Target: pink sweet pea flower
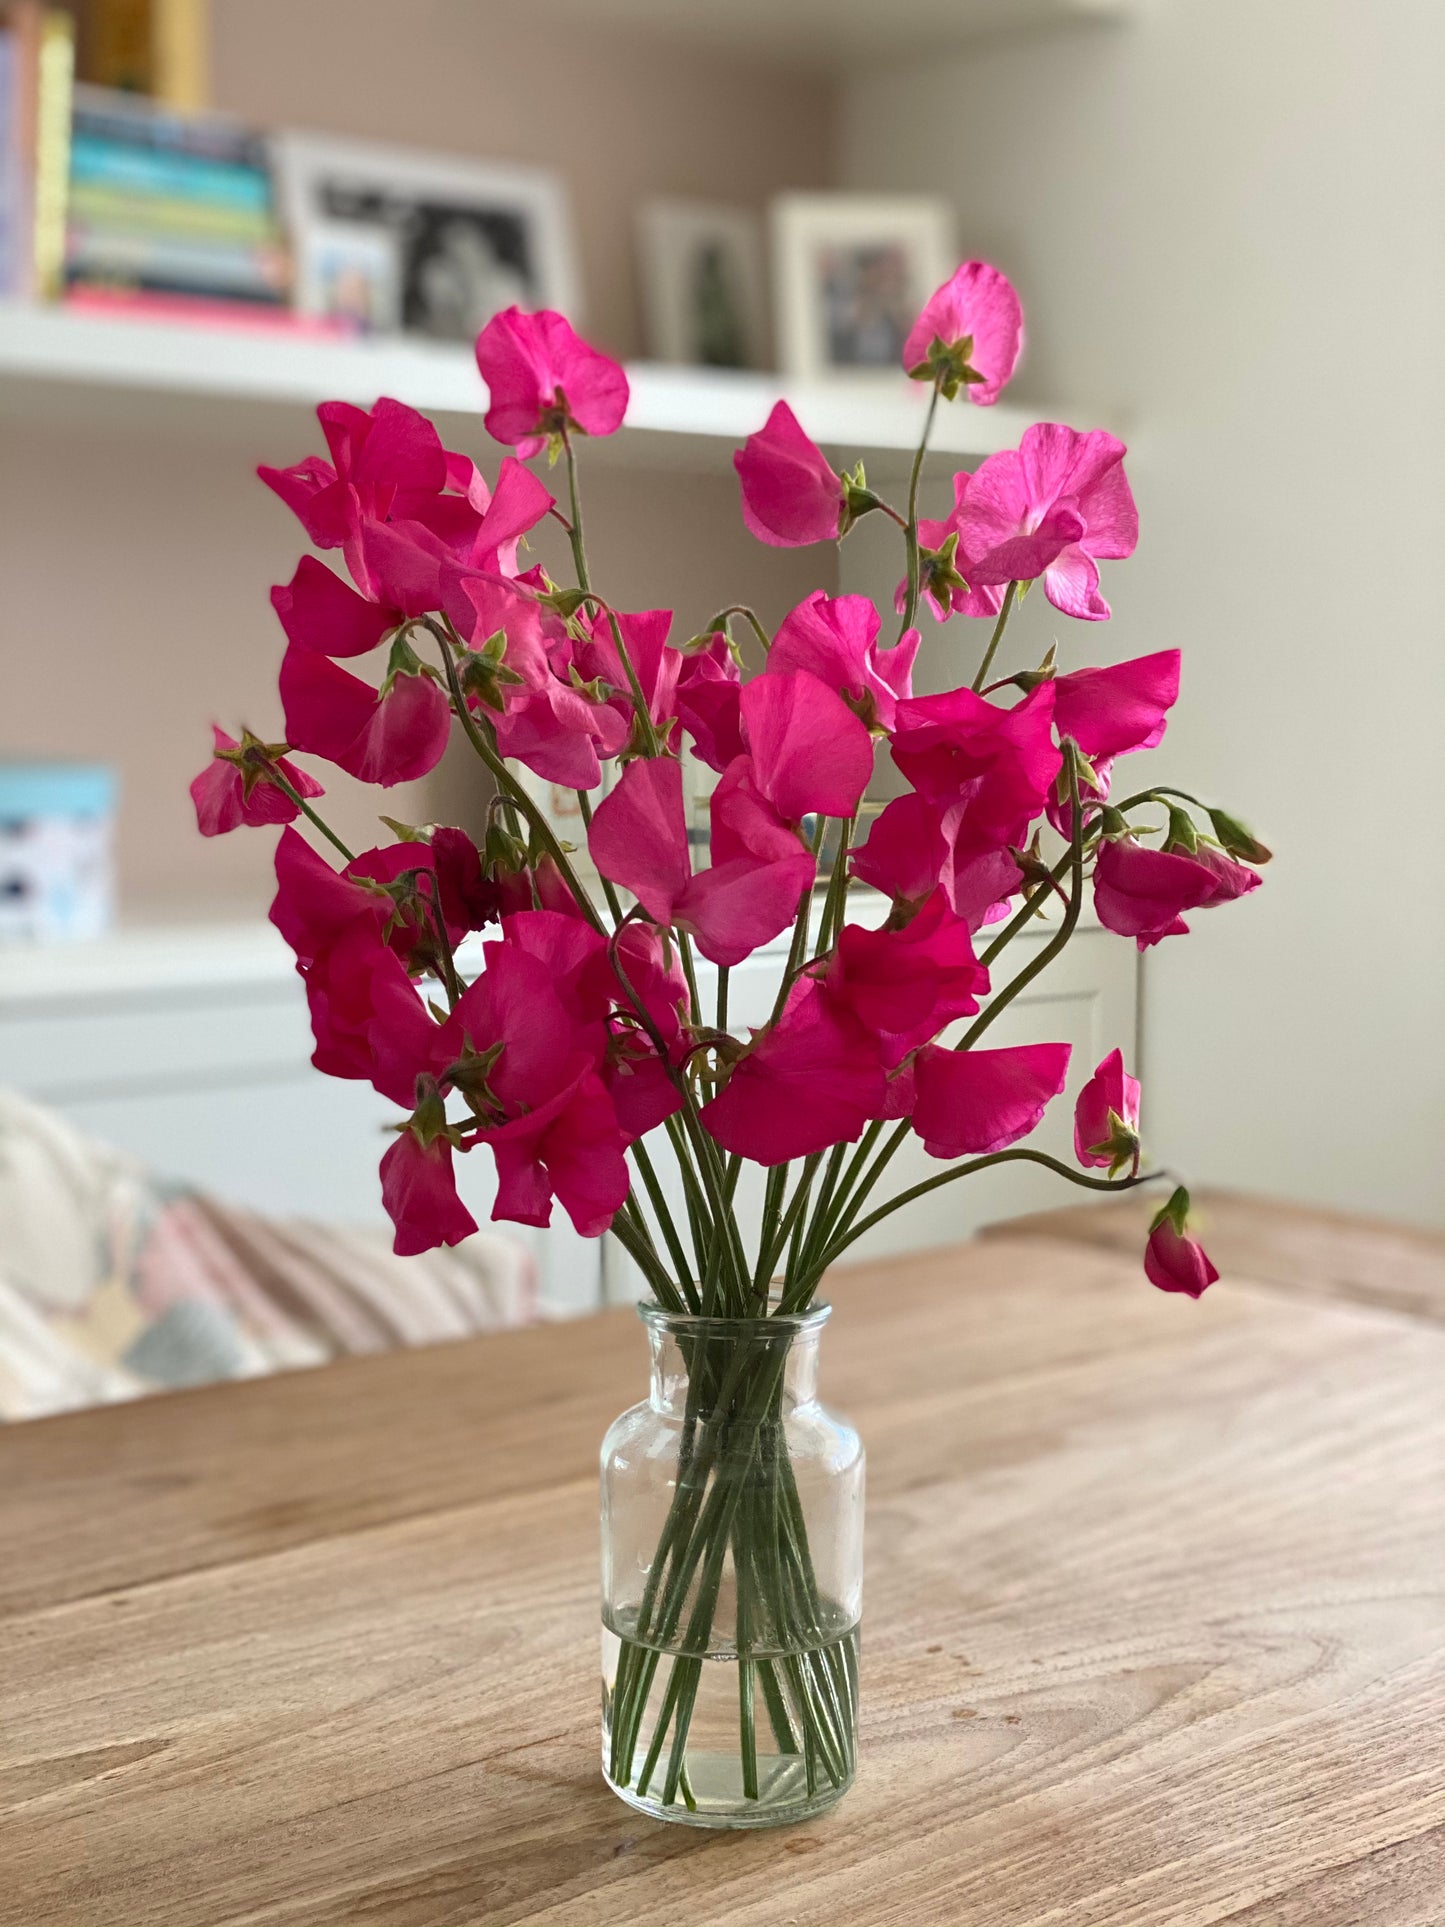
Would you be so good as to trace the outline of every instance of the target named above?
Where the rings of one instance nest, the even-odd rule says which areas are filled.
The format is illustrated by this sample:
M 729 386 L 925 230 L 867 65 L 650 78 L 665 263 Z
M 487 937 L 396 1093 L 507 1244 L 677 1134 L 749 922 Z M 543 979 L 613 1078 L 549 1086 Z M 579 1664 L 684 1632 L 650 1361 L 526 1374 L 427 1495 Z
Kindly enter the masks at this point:
M 388 787 L 424 776 L 439 762 L 447 744 L 450 722 L 449 698 L 432 679 L 415 669 L 399 668 L 388 675 L 380 690 L 335 665 L 329 658 L 290 645 L 283 660 L 278 683 L 289 733 L 298 747 L 323 756 L 360 780 Z
M 930 1044 L 919 1051 L 915 1064 L 916 1100 L 912 1123 L 928 1155 L 945 1159 L 993 1153 L 1016 1142 L 1037 1127 L 1051 1099 L 1063 1090 L 1071 1051 L 1069 1044 L 1049 1043 L 1003 1049 L 961 1052 Z
M 567 1013 L 542 959 L 506 941 L 485 946 L 486 967 L 442 1028 L 454 1056 L 461 1058 L 464 1046 L 481 1055 L 500 1045 L 481 1090 L 467 1089 L 475 1107 L 496 1119 L 476 1130 L 476 1139 L 493 1147 L 499 1186 L 493 1217 L 546 1226 L 555 1195 L 582 1236 L 600 1236 L 626 1198 L 629 1183 L 616 1111 L 599 1075 L 593 1027 L 579 1027 Z
M 732 459 L 740 481 L 743 519 L 750 532 L 765 544 L 782 547 L 802 546 L 839 538 L 847 497 L 842 479 L 802 429 L 787 402 L 779 401 L 773 408 L 763 429 L 751 435 Z
M 873 1039 L 810 979 L 797 984 L 779 1023 L 761 1032 L 733 1068 L 725 1088 L 701 1110 L 702 1122 L 722 1148 L 763 1165 L 775 1165 L 858 1137 L 867 1123 L 883 1112 L 887 1084 Z
M 1106 838 L 1100 846 L 1094 873 L 1094 902 L 1100 922 L 1114 933 L 1134 937 L 1141 952 L 1167 936 L 1189 932 L 1182 913 L 1253 889 L 1261 881 L 1257 873 L 1203 848 L 1196 857 L 1178 851 L 1149 848 L 1128 835 Z
M 627 740 L 628 724 L 618 707 L 595 700 L 555 672 L 548 652 L 541 609 L 533 596 L 503 578 L 482 573 L 457 577 L 447 588 L 446 610 L 467 645 L 480 653 L 499 632 L 506 639 L 501 664 L 510 680 L 495 690 L 497 708 L 489 711 L 479 696 L 471 698 L 471 706 L 490 717 L 502 756 L 522 763 L 544 780 L 579 789 L 594 789 L 601 781 L 600 757 L 618 754 Z
M 610 435 L 621 426 L 629 399 L 628 381 L 621 367 L 581 339 L 562 315 L 549 310 L 527 315 L 515 306 L 492 317 L 476 339 L 476 360 L 491 399 L 484 425 L 495 440 L 514 445 L 523 460 L 543 451 L 552 435 L 575 429 L 594 436 Z
M 1167 712 L 1178 698 L 1181 652 L 1167 650 L 1107 667 L 1087 668 L 1055 677 L 1054 719 L 1059 738 L 1071 737 L 1091 762 L 1112 761 L 1116 756 L 1155 747 L 1165 735 Z
M 636 760 L 628 764 L 619 783 L 597 807 L 589 833 L 589 848 L 600 873 L 633 892 L 652 918 L 693 934 L 705 956 L 724 967 L 737 964 L 788 926 L 814 876 L 814 859 L 747 782 L 748 758 L 739 757 L 712 797 L 712 868 L 693 876 L 688 847 L 680 765 L 671 757 Z
M 1099 592 L 1097 559 L 1129 557 L 1138 542 L 1138 516 L 1123 468 L 1125 445 L 1101 430 L 1083 434 L 1061 424 L 1035 424 L 1024 433 L 1019 449 L 990 456 L 972 475 L 955 511 L 963 573 L 973 587 L 1042 578 L 1048 600 L 1062 612 L 1083 620 L 1107 620 L 1110 608 Z
M 755 787 L 785 821 L 795 824 L 814 813 L 843 818 L 855 814 L 873 770 L 873 743 L 866 728 L 835 692 L 813 676 L 770 669 L 743 686 L 740 699 L 743 736 L 752 764 Z
M 453 1168 L 453 1145 L 444 1134 L 424 1144 L 409 1123 L 381 1159 L 382 1202 L 394 1225 L 393 1249 L 399 1255 L 416 1255 L 443 1245 L 454 1246 L 478 1230 L 477 1223 L 458 1197 Z
M 1116 1048 L 1101 1062 L 1076 1099 L 1074 1129 L 1075 1155 L 1083 1166 L 1108 1168 L 1112 1177 L 1129 1164 L 1137 1171 L 1139 1148 L 1138 1128 L 1140 1100 L 1140 1082 L 1125 1071 L 1122 1051 Z
M 1183 1294 L 1197 1300 L 1219 1275 L 1200 1244 L 1188 1233 L 1190 1196 L 1184 1187 L 1178 1187 L 1152 1222 L 1146 1247 L 1143 1269 L 1150 1282 L 1163 1291 Z
M 676 690 L 684 658 L 666 643 L 673 616 L 667 609 L 628 613 L 617 611 L 615 619 L 653 723 L 664 730 L 675 714 Z M 598 612 L 585 619 L 589 640 L 571 645 L 571 661 L 586 684 L 599 678 L 616 692 L 608 701 L 629 732 L 635 713 L 630 684 L 606 613 Z
M 446 456 L 434 426 L 412 407 L 384 397 L 368 412 L 346 402 L 323 402 L 316 411 L 332 460 L 311 456 L 289 468 L 259 467 L 259 476 L 297 516 L 314 546 L 327 549 L 349 543 L 363 517 L 384 521 L 396 514 L 407 519 L 448 485 Z
M 967 801 L 948 805 L 932 802 L 919 794 L 893 798 L 873 824 L 868 840 L 852 853 L 853 874 L 906 908 L 917 908 L 936 887 L 941 888 L 949 908 L 974 931 L 997 916 L 1020 885 L 1021 874 L 1007 847 L 1021 838 L 999 838 L 985 811 L 975 829 Z
M 303 556 L 289 584 L 273 586 L 270 597 L 289 642 L 302 649 L 334 658 L 354 657 L 374 649 L 403 618 L 399 610 L 372 601 L 358 593 L 312 555 Z
M 300 796 L 308 798 L 325 794 L 321 784 L 280 755 L 280 746 L 264 745 L 247 735 L 244 745 L 213 724 L 213 757 L 188 786 L 201 835 L 211 837 L 239 827 L 291 823 L 300 813 L 295 802 L 265 776 L 264 767 L 271 761 Z
M 1023 844 L 1029 824 L 1041 814 L 1062 760 L 1052 734 L 1054 699 L 1051 683 L 1040 684 L 1012 708 L 1003 708 L 965 688 L 899 703 L 891 751 L 897 768 L 922 796 L 946 808 L 957 806 L 972 842 L 981 848 Z
M 1010 282 L 998 269 L 977 260 L 964 263 L 928 300 L 903 345 L 902 366 L 914 379 L 931 380 L 943 376 L 946 394 L 962 382 L 971 401 L 982 406 L 994 403 L 1015 369 L 1023 344 L 1023 320 L 1020 302 Z
M 768 660 L 769 673 L 806 672 L 840 695 L 870 729 L 892 730 L 898 701 L 912 696 L 911 674 L 920 639 L 918 630 L 908 630 L 896 645 L 879 650 L 880 614 L 870 599 L 857 594 L 830 598 L 821 590 L 814 592 L 785 618 L 776 635 Z
M 878 1041 L 884 1067 L 892 1069 L 914 1048 L 929 1041 L 956 1017 L 975 1013 L 989 986 L 989 972 L 976 960 L 968 925 L 949 910 L 942 890 L 936 890 L 904 928 L 865 929 L 850 924 L 842 929 L 823 981 L 834 1007 L 843 1008 Z
M 744 750 L 741 729 L 741 676 L 726 636 L 718 632 L 702 648 L 682 655 L 674 697 L 676 711 L 699 759 L 719 774 Z

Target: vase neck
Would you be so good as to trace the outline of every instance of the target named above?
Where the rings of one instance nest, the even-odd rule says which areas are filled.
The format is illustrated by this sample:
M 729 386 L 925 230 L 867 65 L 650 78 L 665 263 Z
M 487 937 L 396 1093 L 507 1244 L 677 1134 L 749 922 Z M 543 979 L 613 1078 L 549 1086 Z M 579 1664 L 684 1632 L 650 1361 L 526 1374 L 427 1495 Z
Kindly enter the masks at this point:
M 721 1402 L 733 1404 L 743 1392 L 756 1399 L 769 1386 L 777 1389 L 784 1410 L 811 1405 L 816 1399 L 821 1316 L 802 1319 L 711 1320 L 654 1315 L 647 1316 L 651 1358 L 650 1402 L 655 1410 L 675 1416 L 707 1414 Z

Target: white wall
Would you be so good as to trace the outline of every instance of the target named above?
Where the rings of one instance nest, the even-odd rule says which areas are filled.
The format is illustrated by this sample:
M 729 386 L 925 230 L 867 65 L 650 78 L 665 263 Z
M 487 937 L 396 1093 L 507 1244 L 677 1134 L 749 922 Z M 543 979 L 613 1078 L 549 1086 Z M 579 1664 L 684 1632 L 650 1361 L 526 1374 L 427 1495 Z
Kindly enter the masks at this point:
M 1100 661 L 1177 643 L 1185 652 L 1184 698 L 1153 770 L 1231 804 L 1278 850 L 1264 889 L 1151 952 L 1146 971 L 1146 1119 L 1155 1148 L 1204 1179 L 1435 1223 L 1445 1220 L 1445 910 L 1438 827 L 1445 684 L 1440 585 L 1445 513 L 1445 130 L 1445 8 L 1422 0 L 1142 0 L 1129 24 L 993 43 L 964 57 L 856 76 L 843 103 L 843 171 L 854 186 L 943 190 L 959 203 L 964 249 L 990 254 L 1018 278 L 1033 341 L 1020 397 L 1105 398 L 1127 415 L 1144 533 L 1139 554 L 1105 581 L 1118 614 L 1104 630 L 1057 620 L 1066 662 Z

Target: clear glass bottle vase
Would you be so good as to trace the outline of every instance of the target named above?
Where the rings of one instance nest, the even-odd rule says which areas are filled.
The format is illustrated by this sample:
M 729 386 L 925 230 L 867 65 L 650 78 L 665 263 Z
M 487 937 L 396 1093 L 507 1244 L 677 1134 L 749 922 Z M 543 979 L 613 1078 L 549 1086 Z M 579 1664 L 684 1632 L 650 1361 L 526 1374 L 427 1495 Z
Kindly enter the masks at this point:
M 855 1430 L 816 1400 L 818 1349 L 827 1306 L 796 1316 L 730 1319 L 677 1315 L 650 1305 L 640 1308 L 651 1346 L 651 1395 L 612 1424 L 602 1447 L 603 1768 L 620 1798 L 654 1817 L 709 1827 L 758 1827 L 805 1819 L 837 1802 L 855 1773 L 865 1454 Z

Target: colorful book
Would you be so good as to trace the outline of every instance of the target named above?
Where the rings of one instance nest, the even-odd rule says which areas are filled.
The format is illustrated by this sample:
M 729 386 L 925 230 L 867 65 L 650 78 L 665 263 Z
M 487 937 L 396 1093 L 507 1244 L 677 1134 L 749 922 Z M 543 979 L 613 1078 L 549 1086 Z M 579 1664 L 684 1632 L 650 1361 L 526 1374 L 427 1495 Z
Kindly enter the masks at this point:
M 45 11 L 42 0 L 13 0 L 0 11 L 8 36 L 10 73 L 5 134 L 7 153 L 9 236 L 6 258 L 0 265 L 5 293 L 14 298 L 28 298 L 34 293 L 34 184 L 39 57 Z
M 38 54 L 34 188 L 33 282 L 36 294 L 46 300 L 57 295 L 63 282 L 66 244 L 66 213 L 76 26 L 71 15 L 58 9 L 47 9 L 42 19 Z
M 74 88 L 75 131 L 159 152 L 185 153 L 201 158 L 266 168 L 270 150 L 264 136 L 246 123 L 227 115 L 212 113 L 194 115 L 177 113 L 150 99 L 112 89 L 81 83 Z
M 96 136 L 79 123 L 72 138 L 71 177 L 77 182 L 143 195 L 205 202 L 252 212 L 269 212 L 273 196 L 269 173 L 260 167 L 213 160 L 181 152 L 168 152 Z
M 142 194 L 76 179 L 72 171 L 69 205 L 70 220 L 129 230 L 141 230 L 171 237 L 193 236 L 209 240 L 274 241 L 277 233 L 277 219 L 269 210 L 240 208 L 187 198 Z
M 203 110 L 208 104 L 209 61 L 208 0 L 87 0 L 82 48 L 84 79 L 112 88 L 138 93 L 189 113 Z
M 277 245 L 176 239 L 140 232 L 129 232 L 71 221 L 64 266 L 68 280 L 114 282 L 138 287 L 202 293 L 210 290 L 234 298 L 280 301 L 286 298 L 289 282 L 287 256 Z

